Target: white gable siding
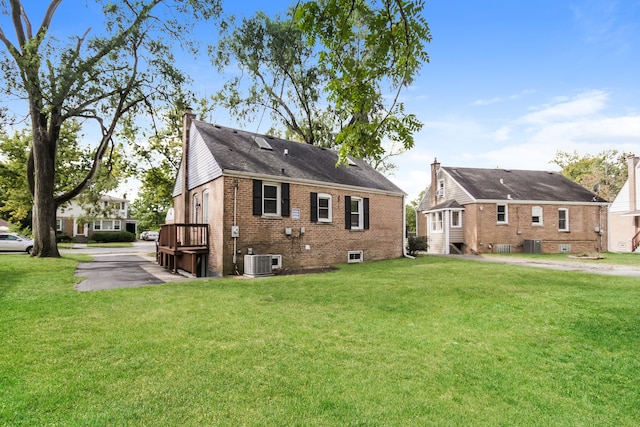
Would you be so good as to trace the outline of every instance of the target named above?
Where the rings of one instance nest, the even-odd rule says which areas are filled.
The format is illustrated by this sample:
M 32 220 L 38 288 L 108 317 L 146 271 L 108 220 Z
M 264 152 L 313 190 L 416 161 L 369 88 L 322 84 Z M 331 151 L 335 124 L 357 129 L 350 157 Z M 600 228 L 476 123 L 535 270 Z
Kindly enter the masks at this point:
M 469 194 L 460 184 L 447 173 L 441 169 L 439 172 L 439 179 L 444 179 L 445 183 L 445 196 L 444 200 L 456 200 L 459 204 L 464 206 L 466 204 L 476 202 Z
M 634 210 L 634 207 L 630 206 L 629 188 L 629 184 L 628 180 L 627 180 L 610 206 L 609 211 L 612 212 L 628 212 Z M 636 185 L 636 203 L 638 204 L 637 208 L 640 208 L 640 187 L 638 182 Z
M 222 175 L 222 171 L 220 167 L 213 157 L 209 149 L 194 124 L 192 123 L 190 133 L 190 151 L 188 161 L 188 167 L 189 173 L 187 187 L 190 190 L 214 179 Z

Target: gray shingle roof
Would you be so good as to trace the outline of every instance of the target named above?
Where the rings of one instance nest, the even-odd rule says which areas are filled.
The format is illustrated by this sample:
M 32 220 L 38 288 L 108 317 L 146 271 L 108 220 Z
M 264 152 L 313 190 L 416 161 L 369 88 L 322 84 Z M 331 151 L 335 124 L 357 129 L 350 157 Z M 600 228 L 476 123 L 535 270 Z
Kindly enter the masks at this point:
M 595 194 L 557 172 L 522 170 L 492 169 L 442 167 L 445 171 L 459 183 L 475 200 L 507 200 L 510 196 L 511 200 L 532 201 L 592 202 Z M 604 202 L 604 199 L 598 198 L 594 201 Z
M 232 171 L 253 174 L 274 176 L 279 179 L 287 178 L 360 187 L 401 194 L 405 194 L 401 189 L 361 159 L 352 159 L 355 165 L 343 165 L 336 167 L 338 155 L 335 151 L 307 144 L 244 131 L 194 120 L 194 124 L 214 158 L 224 172 Z M 273 148 L 270 150 L 260 148 L 254 138 L 262 137 Z

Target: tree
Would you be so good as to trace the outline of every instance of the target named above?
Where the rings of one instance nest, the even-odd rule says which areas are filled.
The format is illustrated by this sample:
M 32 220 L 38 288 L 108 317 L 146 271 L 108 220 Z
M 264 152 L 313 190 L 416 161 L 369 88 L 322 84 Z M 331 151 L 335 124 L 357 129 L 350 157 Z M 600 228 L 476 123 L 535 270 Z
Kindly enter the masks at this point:
M 119 127 L 131 125 L 138 114 L 153 114 L 155 106 L 166 100 L 169 93 L 182 86 L 186 79 L 175 66 L 175 60 L 171 49 L 173 41 L 179 40 L 181 45 L 193 50 L 197 47 L 185 37 L 196 18 L 215 18 L 220 12 L 219 0 L 194 1 L 186 0 L 132 0 L 117 2 L 101 1 L 105 19 L 105 30 L 101 33 L 89 38 L 90 29 L 64 43 L 50 36 L 49 29 L 62 0 L 51 0 L 45 10 L 41 25 L 34 31 L 22 0 L 0 1 L 0 13 L 10 16 L 14 36 L 11 40 L 9 30 L 0 26 L 0 40 L 5 49 L 0 54 L 0 77 L 3 81 L 2 92 L 12 97 L 27 100 L 32 136 L 27 165 L 27 177 L 33 200 L 34 255 L 42 257 L 59 256 L 55 236 L 55 214 L 57 206 L 70 200 L 81 193 L 94 179 Z M 85 125 L 94 125 L 97 129 L 97 143 L 89 171 L 77 185 L 60 193 L 55 193 L 56 157 L 59 151 L 59 138 L 63 124 L 75 118 Z
M 13 222 L 20 223 L 22 228 L 31 227 L 31 214 L 33 198 L 30 192 L 27 177 L 27 168 L 30 144 L 33 138 L 30 130 L 24 129 L 15 132 L 13 136 L 0 135 L 0 191 L 4 196 L 0 203 L 0 216 Z M 58 152 L 56 158 L 56 173 L 54 185 L 54 193 L 61 193 L 73 188 L 81 181 L 91 168 L 93 153 L 90 147 L 81 147 L 81 125 L 76 121 L 68 121 L 61 128 L 58 143 Z M 111 147 L 106 156 L 103 167 L 99 170 L 96 177 L 85 189 L 78 201 L 87 206 L 94 206 L 101 195 L 116 188 L 122 178 L 126 176 L 128 167 L 123 154 L 123 148 L 120 144 Z
M 134 215 L 138 220 L 138 228 L 142 230 L 156 229 L 165 222 L 166 215 L 168 208 L 172 206 L 173 200 L 172 194 L 182 155 L 182 115 L 186 108 L 182 101 L 183 97 L 178 97 L 173 107 L 163 110 L 162 119 L 163 126 L 153 128 L 153 134 L 143 143 L 133 141 L 138 161 L 137 174 L 140 178 L 141 184 L 139 193 L 132 206 Z
M 213 62 L 222 71 L 234 60 L 251 79 L 247 88 L 241 78 L 230 79 L 214 99 L 242 121 L 268 110 L 274 121 L 284 126 L 288 137 L 312 144 L 339 148 L 341 162 L 349 155 L 367 159 L 376 166 L 382 167 L 388 160 L 385 144 L 396 147 L 396 152 L 412 148 L 414 143 L 413 134 L 423 126 L 414 115 L 405 113 L 404 106 L 399 100 L 400 92 L 411 84 L 422 63 L 429 61 L 424 45 L 430 41 L 429 27 L 422 16 L 423 3 L 400 0 L 320 0 L 305 2 L 290 10 L 286 19 L 271 19 L 261 13 L 245 20 L 222 39 L 215 49 L 211 49 Z
M 596 155 L 587 154 L 582 155 L 575 151 L 571 153 L 562 151 L 556 151 L 556 157 L 550 162 L 561 167 L 561 173 L 566 177 L 588 189 L 597 192 L 603 199 L 611 201 L 615 198 L 627 179 L 627 165 L 626 160 L 629 155 L 628 153 L 620 153 L 616 150 L 605 150 Z

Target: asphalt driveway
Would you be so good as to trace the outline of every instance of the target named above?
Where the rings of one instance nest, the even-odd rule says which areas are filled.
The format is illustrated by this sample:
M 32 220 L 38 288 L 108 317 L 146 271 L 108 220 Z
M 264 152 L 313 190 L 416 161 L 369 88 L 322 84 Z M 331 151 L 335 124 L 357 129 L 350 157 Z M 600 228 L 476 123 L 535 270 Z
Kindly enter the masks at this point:
M 149 265 L 150 261 L 141 256 L 133 255 L 107 255 L 103 256 L 95 256 L 93 262 L 85 262 L 79 263 L 75 275 L 86 279 L 79 283 L 74 287 L 79 291 L 88 291 L 137 287 L 165 283 L 165 281 L 155 276 L 143 268 L 143 266 Z

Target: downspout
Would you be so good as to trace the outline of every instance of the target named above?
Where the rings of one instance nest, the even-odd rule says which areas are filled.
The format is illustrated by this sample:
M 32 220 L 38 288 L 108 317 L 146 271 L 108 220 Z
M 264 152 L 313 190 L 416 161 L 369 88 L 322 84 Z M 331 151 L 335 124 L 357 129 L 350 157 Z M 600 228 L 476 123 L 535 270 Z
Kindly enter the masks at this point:
M 405 239 L 406 239 L 406 197 L 407 196 L 403 195 L 402 200 L 403 209 L 402 216 L 403 220 L 402 225 L 402 247 L 403 257 L 411 259 L 415 259 L 415 257 L 408 254 L 407 251 Z
M 237 199 L 238 181 L 236 177 L 234 188 L 233 221 L 233 226 L 236 227 L 237 225 Z M 233 241 L 233 257 L 234 273 L 238 276 L 237 259 L 237 238 L 234 234 Z

